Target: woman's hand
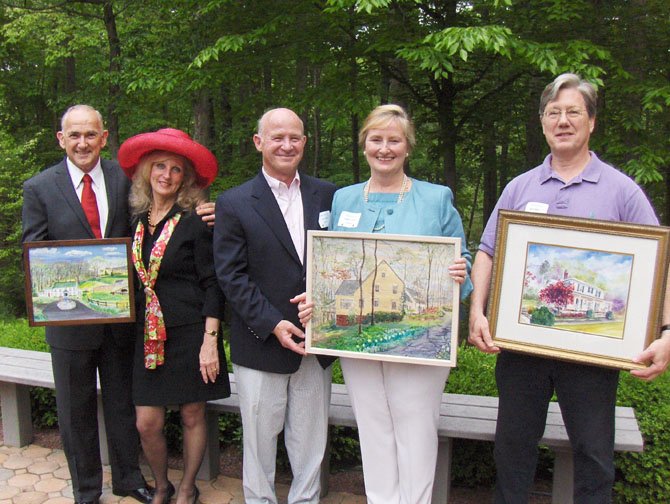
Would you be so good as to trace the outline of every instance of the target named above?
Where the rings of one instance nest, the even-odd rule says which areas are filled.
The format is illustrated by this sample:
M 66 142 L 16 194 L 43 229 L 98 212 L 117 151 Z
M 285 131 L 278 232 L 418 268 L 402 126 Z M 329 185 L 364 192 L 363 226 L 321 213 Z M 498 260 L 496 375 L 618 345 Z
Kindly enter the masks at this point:
M 217 337 L 205 333 L 203 337 L 203 342 L 201 346 L 199 357 L 200 366 L 200 370 L 204 383 L 215 382 L 220 370 L 220 366 L 217 345 Z
M 304 292 L 289 300 L 293 303 L 298 305 L 298 315 L 302 326 L 305 327 L 307 323 L 311 320 L 314 304 L 312 301 L 308 302 L 306 299 L 306 293 Z
M 467 262 L 465 258 L 458 258 L 450 265 L 448 269 L 449 273 L 453 280 L 459 284 L 463 284 L 467 276 Z

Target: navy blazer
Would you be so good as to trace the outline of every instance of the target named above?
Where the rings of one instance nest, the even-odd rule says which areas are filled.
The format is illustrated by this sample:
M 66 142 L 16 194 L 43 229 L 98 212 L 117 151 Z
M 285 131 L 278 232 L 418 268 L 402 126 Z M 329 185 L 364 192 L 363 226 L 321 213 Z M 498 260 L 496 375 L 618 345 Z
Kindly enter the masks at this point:
M 22 242 L 52 240 L 95 239 L 73 185 L 64 160 L 29 179 L 23 184 L 23 198 L 22 221 L 23 227 Z M 116 162 L 100 160 L 104 176 L 109 210 L 104 238 L 128 237 L 130 232 L 129 226 L 128 197 L 130 182 Z M 105 325 L 83 325 L 79 326 L 46 326 L 46 341 L 53 347 L 73 350 L 94 349 L 99 347 L 103 338 Z M 123 343 L 133 342 L 134 334 L 131 324 L 109 324 L 112 334 Z
M 302 356 L 281 346 L 272 331 L 283 318 L 300 327 L 297 306 L 289 300 L 306 289 L 306 270 L 299 258 L 275 196 L 261 172 L 253 179 L 220 195 L 217 199 L 214 238 L 214 258 L 217 277 L 231 309 L 231 359 L 234 363 L 257 370 L 287 374 L 298 370 Z M 328 225 L 320 226 L 319 217 L 322 212 L 330 212 L 333 194 L 336 188 L 332 183 L 314 178 L 301 173 L 300 177 L 305 229 L 327 229 Z M 319 358 L 323 368 L 332 362 L 333 358 Z

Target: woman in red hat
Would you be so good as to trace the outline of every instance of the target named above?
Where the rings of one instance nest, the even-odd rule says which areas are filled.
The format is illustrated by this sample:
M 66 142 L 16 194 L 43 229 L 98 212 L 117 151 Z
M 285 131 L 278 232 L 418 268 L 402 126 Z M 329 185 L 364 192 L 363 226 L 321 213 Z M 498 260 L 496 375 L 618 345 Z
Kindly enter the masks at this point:
M 194 482 L 206 447 L 205 401 L 230 396 L 230 390 L 225 356 L 219 331 L 224 302 L 214 271 L 211 231 L 194 210 L 205 198 L 204 190 L 216 177 L 217 163 L 213 153 L 181 131 L 174 129 L 162 129 L 154 132 L 137 135 L 124 142 L 118 153 L 119 164 L 132 180 L 130 199 L 135 231 L 132 249 L 132 256 L 139 282 L 136 296 L 138 329 L 133 379 L 133 398 L 136 406 L 137 424 L 144 452 L 154 475 L 156 488 L 152 503 L 168 503 L 176 490 L 167 477 L 167 446 L 163 431 L 166 405 L 179 404 L 183 430 L 184 474 L 175 498 L 178 504 L 197 502 L 199 492 Z

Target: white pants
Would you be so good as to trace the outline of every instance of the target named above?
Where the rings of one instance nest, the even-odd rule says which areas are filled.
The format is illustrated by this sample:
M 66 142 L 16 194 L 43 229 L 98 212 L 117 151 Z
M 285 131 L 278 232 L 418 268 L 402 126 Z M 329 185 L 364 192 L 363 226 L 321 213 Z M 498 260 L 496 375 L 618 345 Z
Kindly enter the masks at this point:
M 367 499 L 369 504 L 430 504 L 436 465 L 438 445 L 437 431 L 442 393 L 450 371 L 447 367 L 407 364 L 348 358 L 341 358 L 340 362 L 358 426 Z
M 256 370 L 233 364 L 240 404 L 243 429 L 243 487 L 246 504 L 276 504 L 275 481 L 277 438 L 283 428 L 286 448 L 293 474 L 293 478 L 288 497 L 289 504 L 306 503 L 318 503 L 320 490 L 320 468 L 326 446 L 331 383 L 331 368 L 324 370 L 313 355 L 302 358 L 301 367 L 294 374 L 279 374 Z

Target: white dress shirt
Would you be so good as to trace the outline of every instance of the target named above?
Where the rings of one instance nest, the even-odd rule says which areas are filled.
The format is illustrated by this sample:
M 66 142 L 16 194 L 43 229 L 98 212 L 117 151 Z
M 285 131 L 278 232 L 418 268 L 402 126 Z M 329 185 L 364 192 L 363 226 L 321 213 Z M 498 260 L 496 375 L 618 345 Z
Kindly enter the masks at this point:
M 92 188 L 95 194 L 99 213 L 101 234 L 104 239 L 106 228 L 108 217 L 108 203 L 104 175 L 101 166 L 100 158 L 95 167 L 88 173 L 93 181 Z M 84 184 L 83 179 L 85 173 L 66 157 L 66 162 L 69 174 L 79 199 L 81 201 Z
M 298 171 L 291 184 L 287 186 L 286 184 L 270 176 L 263 167 L 262 172 L 272 191 L 283 215 L 298 256 L 304 265 L 304 251 L 305 237 L 303 207 L 300 188 L 300 179 Z

